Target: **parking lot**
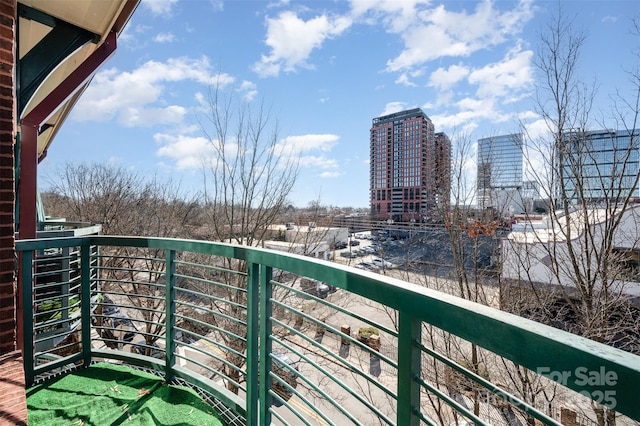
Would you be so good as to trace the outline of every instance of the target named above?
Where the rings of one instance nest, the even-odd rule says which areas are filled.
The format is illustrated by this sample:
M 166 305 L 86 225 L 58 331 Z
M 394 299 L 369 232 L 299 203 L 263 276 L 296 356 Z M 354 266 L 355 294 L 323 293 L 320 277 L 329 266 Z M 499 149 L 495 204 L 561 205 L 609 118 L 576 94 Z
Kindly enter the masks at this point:
M 472 238 L 463 235 L 453 243 L 445 227 L 395 235 L 360 233 L 352 235 L 343 248 L 335 251 L 333 260 L 342 263 L 364 269 L 376 271 L 398 268 L 423 274 L 451 278 L 455 275 L 454 266 L 453 244 L 456 244 L 456 252 L 461 254 L 465 269 L 472 270 L 477 267 L 481 270 L 489 270 L 493 267 L 500 239 L 495 237 L 483 236 Z

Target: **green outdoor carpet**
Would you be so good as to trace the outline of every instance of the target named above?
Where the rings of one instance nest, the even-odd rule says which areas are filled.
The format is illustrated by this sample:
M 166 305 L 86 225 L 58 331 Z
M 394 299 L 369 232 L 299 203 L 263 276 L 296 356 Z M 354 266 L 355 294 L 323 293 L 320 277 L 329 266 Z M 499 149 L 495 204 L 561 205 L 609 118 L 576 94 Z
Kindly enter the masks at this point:
M 196 393 L 188 388 L 164 385 L 160 377 L 123 366 L 97 362 L 88 368 L 79 370 L 36 386 L 27 391 L 28 420 L 30 426 L 51 425 L 78 425 L 82 426 L 127 425 L 223 425 L 211 408 Z

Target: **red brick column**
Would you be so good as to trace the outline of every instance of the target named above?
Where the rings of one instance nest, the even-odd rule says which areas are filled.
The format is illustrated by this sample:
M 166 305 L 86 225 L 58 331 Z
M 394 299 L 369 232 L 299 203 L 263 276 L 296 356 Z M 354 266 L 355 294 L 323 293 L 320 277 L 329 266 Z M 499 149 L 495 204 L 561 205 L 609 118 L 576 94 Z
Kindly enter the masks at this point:
M 14 269 L 15 261 L 14 219 L 15 203 L 14 160 L 15 133 L 16 129 L 15 75 L 15 57 L 14 52 L 16 24 L 16 0 L 0 0 L 0 355 L 16 350 L 16 286 Z
M 14 156 L 16 128 L 15 54 L 16 12 L 16 0 L 0 0 L 0 425 L 27 425 L 27 416 L 24 369 L 21 353 L 16 350 L 16 313 L 15 248 L 14 228 L 15 214 L 15 183 Z

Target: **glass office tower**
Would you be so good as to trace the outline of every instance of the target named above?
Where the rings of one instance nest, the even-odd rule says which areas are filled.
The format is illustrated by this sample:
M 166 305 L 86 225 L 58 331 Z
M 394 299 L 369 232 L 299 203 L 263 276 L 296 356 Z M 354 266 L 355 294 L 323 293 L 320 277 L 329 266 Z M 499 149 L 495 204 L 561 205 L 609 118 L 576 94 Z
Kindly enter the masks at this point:
M 639 167 L 638 130 L 631 131 L 625 130 L 605 130 L 589 131 L 576 130 L 564 133 L 557 147 L 559 167 L 562 171 L 556 180 L 558 184 L 557 193 L 558 199 L 566 198 L 571 203 L 585 202 L 596 204 L 600 202 L 608 202 L 622 200 L 629 195 L 634 198 L 640 198 L 640 193 L 637 183 L 637 176 L 640 171 Z
M 502 214 L 511 213 L 521 213 L 524 209 L 522 198 L 523 178 L 523 151 L 522 134 L 509 134 L 479 139 L 477 151 L 477 204 L 480 209 L 493 208 Z

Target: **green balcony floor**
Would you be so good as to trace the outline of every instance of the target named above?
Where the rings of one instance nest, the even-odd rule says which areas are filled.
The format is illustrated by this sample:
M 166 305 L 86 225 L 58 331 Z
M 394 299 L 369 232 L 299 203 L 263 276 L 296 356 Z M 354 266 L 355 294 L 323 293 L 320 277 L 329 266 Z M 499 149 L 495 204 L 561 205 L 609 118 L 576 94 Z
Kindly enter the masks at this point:
M 30 425 L 79 425 L 83 426 L 126 425 L 222 425 L 213 408 L 201 400 L 197 394 L 188 388 L 167 385 L 157 376 L 123 366 L 104 363 L 96 363 L 85 369 L 81 369 L 33 387 L 27 391 L 28 419 Z

